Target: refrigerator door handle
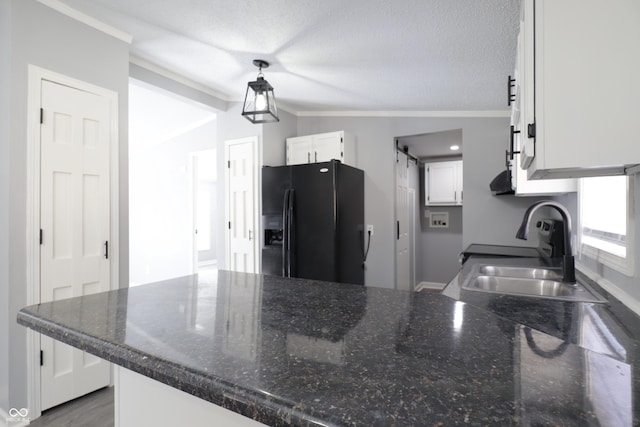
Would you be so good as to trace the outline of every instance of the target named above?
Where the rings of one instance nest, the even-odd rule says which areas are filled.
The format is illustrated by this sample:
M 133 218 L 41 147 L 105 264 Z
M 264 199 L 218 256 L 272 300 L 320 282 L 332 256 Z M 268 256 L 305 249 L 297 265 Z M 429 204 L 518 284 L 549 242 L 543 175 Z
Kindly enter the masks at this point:
M 286 230 L 287 238 L 287 273 L 286 277 L 295 277 L 295 266 L 293 257 L 295 241 L 296 241 L 295 235 L 294 212 L 294 202 L 295 190 L 291 189 L 287 191 L 289 194 L 287 202 L 287 232 Z
M 288 214 L 287 214 L 289 195 L 289 190 L 285 190 L 283 203 L 282 207 L 283 229 L 282 254 L 282 276 L 287 278 L 287 257 L 288 223 Z
M 338 209 L 337 178 L 337 166 L 335 162 L 332 169 L 333 189 L 333 219 L 334 231 L 337 230 L 338 214 Z

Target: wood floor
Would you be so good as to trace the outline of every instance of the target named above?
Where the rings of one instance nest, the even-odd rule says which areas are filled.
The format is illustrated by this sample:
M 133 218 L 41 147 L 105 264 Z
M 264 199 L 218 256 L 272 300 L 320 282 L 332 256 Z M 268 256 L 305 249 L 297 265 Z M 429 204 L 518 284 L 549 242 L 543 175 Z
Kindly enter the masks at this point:
M 114 396 L 113 387 L 107 387 L 85 396 L 55 407 L 43 412 L 41 417 L 31 422 L 30 427 L 114 427 Z

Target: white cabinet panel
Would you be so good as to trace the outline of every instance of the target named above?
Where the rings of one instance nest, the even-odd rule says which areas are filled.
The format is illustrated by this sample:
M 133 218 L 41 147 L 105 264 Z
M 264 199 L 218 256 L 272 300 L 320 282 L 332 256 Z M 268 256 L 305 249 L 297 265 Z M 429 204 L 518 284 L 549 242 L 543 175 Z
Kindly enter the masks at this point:
M 343 161 L 344 157 L 343 152 L 343 132 L 333 132 L 331 133 L 321 134 L 312 136 L 313 144 L 313 151 L 312 156 L 313 162 L 326 162 L 334 159 Z
M 288 138 L 286 143 L 287 165 L 311 163 L 311 153 L 313 149 L 312 139 L 311 136 L 305 136 L 301 137 Z
M 640 112 L 640 78 L 640 50 L 637 45 L 640 38 L 640 3 L 636 0 L 614 0 L 609 2 L 574 0 L 524 0 L 521 27 L 523 42 L 521 52 L 524 56 L 524 108 L 521 128 L 523 141 L 521 165 L 528 169 L 529 178 L 559 178 L 619 174 L 624 173 L 624 169 L 640 163 L 640 136 L 635 128 Z
M 463 179 L 462 160 L 450 161 L 428 163 L 425 164 L 425 205 L 461 205 L 463 193 Z

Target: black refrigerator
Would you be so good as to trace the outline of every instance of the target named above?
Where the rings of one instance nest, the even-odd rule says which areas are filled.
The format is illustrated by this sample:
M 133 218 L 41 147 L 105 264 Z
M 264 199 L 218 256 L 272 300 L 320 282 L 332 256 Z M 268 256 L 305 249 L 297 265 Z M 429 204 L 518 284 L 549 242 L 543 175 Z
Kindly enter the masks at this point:
M 274 167 L 262 167 L 262 270 L 264 274 L 364 285 L 364 171 L 335 161 L 330 162 Z

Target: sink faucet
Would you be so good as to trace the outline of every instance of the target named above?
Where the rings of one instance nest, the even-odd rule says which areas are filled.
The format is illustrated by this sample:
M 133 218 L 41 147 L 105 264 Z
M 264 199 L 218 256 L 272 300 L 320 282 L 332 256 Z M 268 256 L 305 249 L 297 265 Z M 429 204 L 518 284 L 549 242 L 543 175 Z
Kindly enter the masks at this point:
M 554 201 L 547 200 L 543 200 L 532 205 L 528 208 L 524 215 L 523 221 L 516 234 L 516 238 L 523 240 L 527 240 L 529 226 L 534 212 L 540 207 L 547 206 L 555 208 L 561 215 L 563 220 L 564 234 L 564 252 L 562 259 L 563 282 L 571 283 L 575 283 L 575 264 L 571 246 L 571 221 L 570 214 L 564 206 Z

